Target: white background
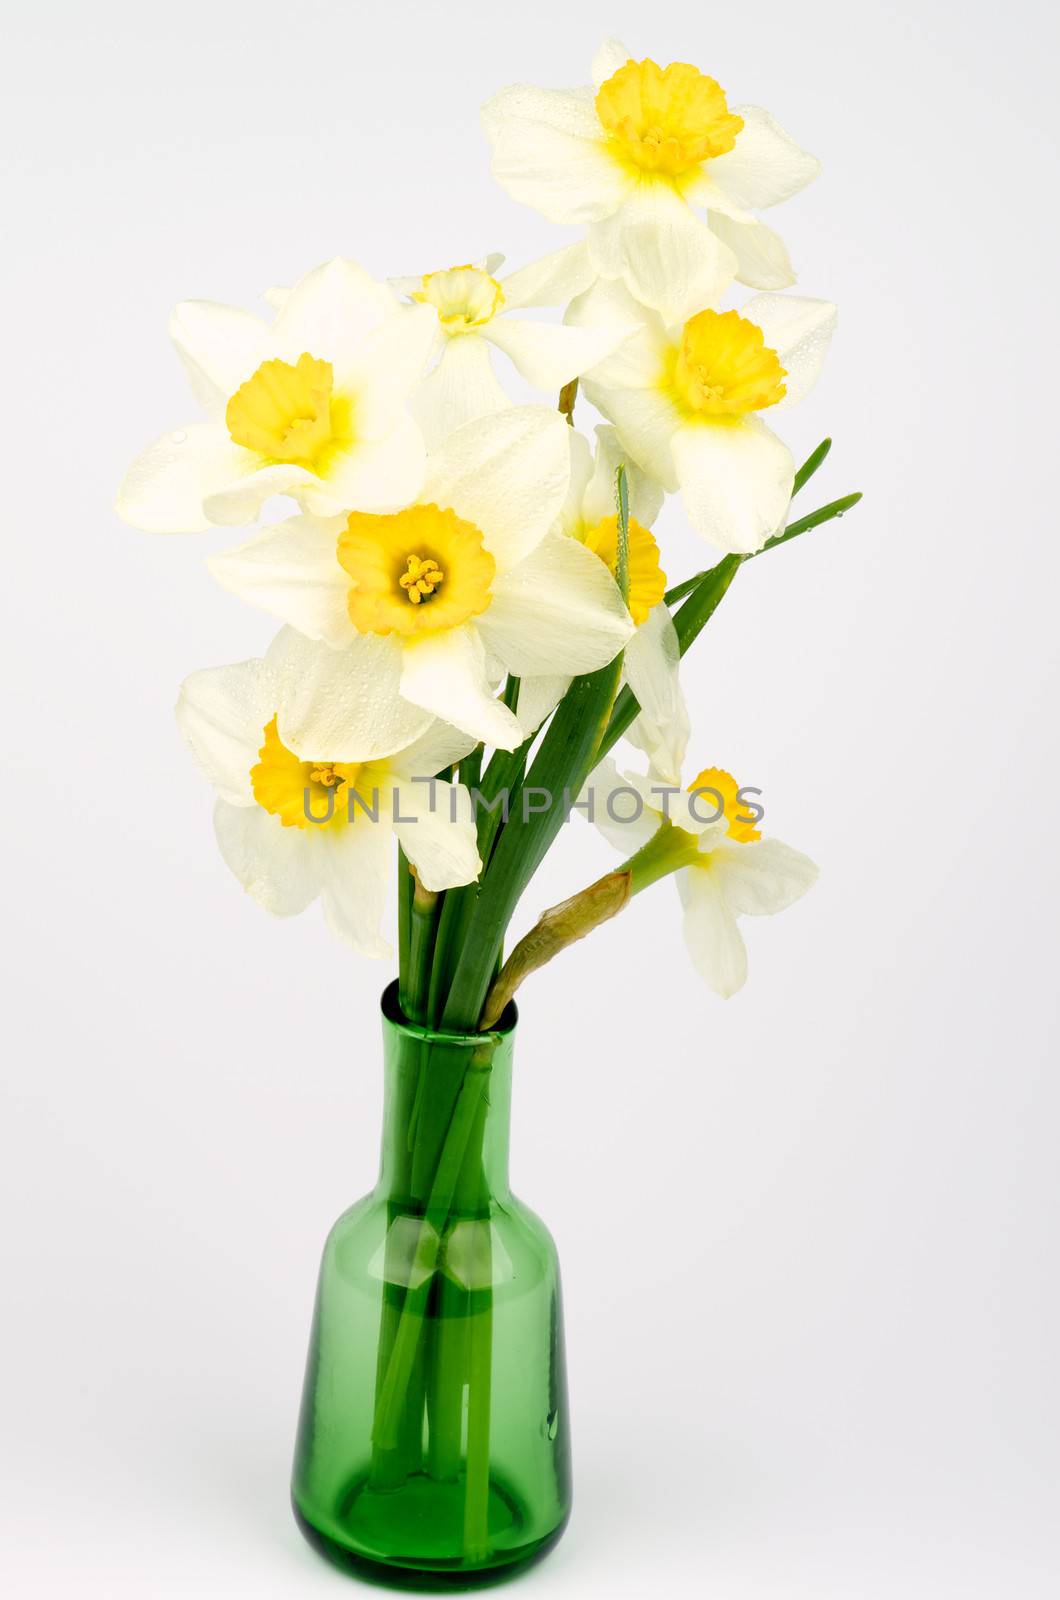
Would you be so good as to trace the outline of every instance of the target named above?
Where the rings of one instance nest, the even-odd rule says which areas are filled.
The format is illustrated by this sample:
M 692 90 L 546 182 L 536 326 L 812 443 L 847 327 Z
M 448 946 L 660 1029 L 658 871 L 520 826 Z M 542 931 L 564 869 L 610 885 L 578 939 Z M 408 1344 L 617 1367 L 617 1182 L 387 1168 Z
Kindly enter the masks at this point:
M 189 295 L 242 303 L 339 252 L 382 274 L 419 272 L 502 248 L 517 266 L 567 239 L 492 184 L 476 107 L 506 82 L 577 83 L 608 32 L 642 55 L 696 61 L 740 100 L 764 103 L 825 163 L 820 181 L 771 217 L 790 244 L 804 292 L 840 302 L 840 330 L 820 388 L 784 425 L 800 457 L 828 430 L 836 449 L 804 503 L 864 489 L 851 517 L 745 569 L 688 664 L 695 768 L 718 762 L 765 789 L 769 830 L 816 857 L 822 879 L 805 903 L 749 930 L 751 982 L 728 1004 L 700 988 L 683 953 L 673 887 L 663 884 L 526 990 L 518 1054 L 513 1161 L 516 1187 L 552 1225 L 565 1267 L 576 1473 L 576 1513 L 560 1549 L 523 1581 L 526 1595 L 744 1597 L 1055 1596 L 1060 1581 L 1057 1230 L 1057 700 L 1055 83 L 1056 11 L 1025 3 L 575 4 L 181 3 L 21 6 L 6 22 L 3 398 L 4 899 L 3 1416 L 0 1463 L 6 1593 L 16 1597 L 339 1596 L 348 1583 L 305 1547 L 287 1511 L 287 1478 L 318 1252 L 331 1219 L 374 1179 L 380 1083 L 375 1001 L 390 969 L 352 960 L 313 913 L 280 925 L 243 897 L 213 847 L 210 795 L 179 744 L 170 709 L 186 671 L 258 653 L 272 628 L 213 584 L 201 559 L 233 536 L 163 540 L 127 530 L 110 508 L 124 465 L 150 438 L 197 415 L 164 332 L 170 305 Z M 579 822 L 528 893 L 522 924 L 615 859 Z M 661 523 L 674 579 L 704 560 L 674 505 Z

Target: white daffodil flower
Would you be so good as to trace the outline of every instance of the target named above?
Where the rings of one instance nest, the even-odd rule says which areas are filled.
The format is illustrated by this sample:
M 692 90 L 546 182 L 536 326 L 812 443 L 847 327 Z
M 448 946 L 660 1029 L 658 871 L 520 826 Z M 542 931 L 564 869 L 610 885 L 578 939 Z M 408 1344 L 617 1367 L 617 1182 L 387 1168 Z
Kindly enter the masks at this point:
M 658 772 L 620 775 L 608 757 L 589 778 L 595 824 L 632 867 L 635 893 L 663 876 L 674 875 L 683 910 L 684 939 L 697 972 L 716 993 L 727 998 L 742 988 L 747 976 L 747 951 L 737 923 L 741 916 L 775 914 L 803 896 L 817 878 L 818 869 L 810 859 L 780 841 L 763 838 L 754 823 L 761 818 L 751 809 L 732 775 L 719 768 L 704 769 L 685 790 L 675 793 L 666 776 Z
M 637 326 L 578 328 L 522 319 L 507 314 L 534 306 L 564 305 L 591 285 L 595 277 L 584 241 L 579 241 L 503 278 L 496 276 L 505 257 L 495 254 L 480 262 L 428 273 L 421 278 L 391 279 L 394 289 L 434 311 L 437 325 L 436 353 L 440 359 L 417 388 L 410 405 L 431 449 L 469 420 L 509 407 L 511 402 L 493 370 L 490 346 L 502 351 L 531 386 L 556 392 L 612 351 Z
M 201 301 L 182 302 L 171 317 L 170 334 L 211 421 L 191 424 L 156 441 L 134 462 L 120 490 L 116 509 L 125 520 L 146 532 L 201 532 L 212 526 L 250 523 L 271 495 L 292 495 L 306 510 L 328 516 L 350 508 L 385 510 L 405 502 L 419 490 L 426 455 L 422 435 L 404 407 L 426 364 L 435 336 L 435 318 L 424 308 L 403 306 L 390 289 L 373 281 L 355 262 L 337 258 L 310 272 L 287 294 L 272 325 L 237 308 Z
M 601 281 L 571 305 L 567 316 L 579 325 L 607 325 L 639 315 L 640 330 L 582 380 L 586 396 L 615 425 L 622 448 L 669 492 L 679 489 L 689 520 L 702 536 L 722 551 L 752 554 L 782 525 L 792 492 L 795 464 L 790 450 L 761 419 L 762 412 L 797 402 L 810 390 L 818 375 L 835 326 L 836 308 L 827 301 L 770 294 L 755 295 L 739 312 L 702 309 L 670 329 L 654 311 L 637 305 L 623 285 Z
M 576 540 L 600 558 L 615 577 L 618 551 L 618 522 L 616 504 L 616 476 L 620 463 L 626 466 L 629 501 L 629 609 L 636 630 L 624 649 L 623 676 L 642 709 L 625 736 L 649 754 L 661 772 L 678 781 L 690 725 L 678 675 L 680 653 L 671 615 L 663 600 L 666 583 L 656 539 L 650 530 L 664 500 L 660 488 L 623 455 L 613 427 L 598 425 L 595 456 L 586 438 L 574 429 L 567 430 L 571 459 L 570 487 L 553 531 Z M 535 731 L 570 686 L 571 677 L 558 675 L 527 680 L 521 686 L 515 711 L 526 735 Z
M 237 550 L 210 559 L 211 570 L 226 587 L 334 648 L 301 681 L 291 680 L 285 702 L 285 738 L 299 754 L 346 761 L 381 754 L 436 715 L 491 745 L 512 750 L 523 738 L 519 720 L 492 692 L 505 670 L 519 677 L 592 672 L 614 658 L 634 629 L 608 568 L 581 543 L 549 532 L 564 502 L 569 480 L 568 427 L 556 411 L 524 406 L 466 423 L 429 457 L 421 496 L 396 513 L 320 520 L 305 516 L 266 529 Z
M 734 274 L 752 287 L 778 289 L 796 281 L 785 246 L 753 213 L 793 196 L 817 174 L 820 163 L 797 146 L 769 113 L 753 105 L 729 109 L 723 89 L 691 64 L 631 60 L 625 46 L 609 39 L 594 58 L 591 87 L 555 91 L 520 84 L 503 90 L 483 107 L 483 123 L 493 148 L 493 174 L 512 196 L 560 224 L 588 224 L 588 248 L 593 267 L 604 278 L 623 279 L 637 299 L 674 321 L 694 299 L 701 304 L 714 300 Z M 706 209 L 710 224 L 697 217 L 695 207 Z
M 294 915 L 320 897 L 330 929 L 360 954 L 379 958 L 391 954 L 379 931 L 393 870 L 393 838 L 397 838 L 424 888 L 435 892 L 473 881 L 480 871 L 472 804 L 465 787 L 431 779 L 468 753 L 474 741 L 436 720 L 415 740 L 383 760 L 349 763 L 302 759 L 284 741 L 279 713 L 284 684 L 291 676 L 312 675 L 314 658 L 330 650 L 283 629 L 264 658 L 196 672 L 183 682 L 176 717 L 197 761 L 218 790 L 214 825 L 223 859 L 254 900 L 278 916 Z

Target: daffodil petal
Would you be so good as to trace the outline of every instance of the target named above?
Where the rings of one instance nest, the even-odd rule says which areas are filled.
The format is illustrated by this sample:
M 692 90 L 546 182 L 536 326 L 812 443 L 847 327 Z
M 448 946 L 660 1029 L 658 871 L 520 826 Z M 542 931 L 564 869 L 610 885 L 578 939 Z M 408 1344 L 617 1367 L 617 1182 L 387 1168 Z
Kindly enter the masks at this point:
M 356 635 L 346 606 L 351 581 L 337 560 L 337 542 L 345 521 L 342 517 L 325 520 L 301 515 L 267 528 L 239 547 L 210 556 L 206 563 L 217 581 L 239 597 L 290 624 L 310 639 L 323 640 L 337 649 L 348 645 Z
M 520 677 L 566 673 L 577 675 L 598 670 L 614 659 L 634 630 L 616 584 L 604 562 L 575 540 L 554 535 L 547 538 L 523 561 L 495 581 L 493 604 L 476 622 L 487 645 L 512 673 Z
M 129 469 L 119 491 L 115 506 L 121 518 L 140 530 L 159 534 L 202 532 L 223 519 L 210 514 L 214 498 L 219 491 L 241 492 L 246 480 L 260 472 L 261 458 L 233 442 L 224 427 L 211 423 L 200 423 L 163 435 L 139 455 Z M 257 508 L 253 510 L 245 520 L 251 520 Z
M 170 318 L 169 333 L 189 375 L 196 397 L 215 418 L 223 422 L 228 399 L 272 353 L 271 330 L 264 321 L 238 308 L 212 302 L 191 300 L 178 304 Z
M 399 689 L 402 667 L 402 648 L 392 636 L 357 635 L 347 648 L 338 651 L 325 644 L 308 640 L 291 628 L 283 628 L 273 642 L 265 658 L 275 679 L 279 736 L 284 744 L 304 759 L 327 761 L 366 761 L 394 755 L 424 733 L 432 720 L 432 713 L 401 698 Z
M 579 800 L 587 803 L 591 794 L 591 815 L 582 810 L 611 846 L 626 860 L 649 841 L 664 823 L 663 797 L 651 794 L 647 781 L 634 775 L 620 774 L 612 758 L 606 756 L 593 771 Z
M 492 170 L 497 180 L 516 200 L 533 207 L 555 223 L 584 224 L 613 214 L 633 185 L 633 179 L 607 151 L 595 109 L 592 89 L 546 90 L 523 84 L 504 89 L 482 108 L 482 122 L 493 149 Z
M 357 436 L 362 440 L 379 441 L 393 429 L 410 394 L 421 377 L 437 338 L 438 320 L 434 308 L 423 305 L 398 308 L 367 336 L 350 358 L 347 381 L 354 395 L 354 425 Z
M 775 350 L 785 371 L 785 397 L 778 405 L 785 408 L 795 404 L 807 394 L 817 380 L 835 329 L 837 313 L 835 305 L 824 300 L 768 293 L 755 296 L 744 306 L 741 314 L 761 328 L 767 345 Z
M 638 328 L 636 324 L 614 327 L 577 327 L 526 321 L 509 317 L 495 319 L 483 328 L 483 337 L 507 355 L 524 378 L 536 388 L 548 390 L 558 389 L 587 370 L 596 366 Z
M 241 526 L 254 521 L 267 501 L 276 496 L 288 495 L 299 499 L 321 482 L 311 472 L 296 464 L 281 463 L 273 465 L 266 464 L 263 458 L 241 450 L 241 455 L 245 458 L 243 474 L 217 487 L 204 499 L 204 510 L 212 525 Z M 329 511 L 337 508 L 329 504 Z
M 617 343 L 611 353 L 601 360 L 586 376 L 598 385 L 638 388 L 656 387 L 660 382 L 669 345 L 664 325 L 658 314 L 635 300 L 621 281 L 601 279 L 588 291 L 574 300 L 568 308 L 565 319 L 569 325 L 586 328 L 619 330 L 633 326 L 636 331 Z
M 664 494 L 658 483 L 639 468 L 622 448 L 615 427 L 599 424 L 594 431 L 598 440 L 592 476 L 585 489 L 582 508 L 585 523 L 591 526 L 617 513 L 616 480 L 619 464 L 626 465 L 630 516 L 647 529 L 652 526 L 663 504 Z
M 624 660 L 625 678 L 641 709 L 625 737 L 648 755 L 652 769 L 667 783 L 679 785 L 690 731 L 689 717 L 679 678 L 680 651 L 677 636 L 669 610 L 664 604 L 658 604 L 626 645 Z
M 542 538 L 558 514 L 566 493 L 569 471 L 567 425 L 557 411 L 541 406 L 516 407 L 470 422 L 453 433 L 429 460 L 421 500 L 451 509 L 480 530 L 501 574 L 526 556 Z
M 400 687 L 402 696 L 411 703 L 441 717 L 480 740 L 504 749 L 514 749 L 523 739 L 517 718 L 493 695 L 487 674 L 484 642 L 474 626 L 468 625 L 433 634 L 427 634 L 404 647 Z
M 760 222 L 740 223 L 712 210 L 710 217 L 710 227 L 731 250 L 736 260 L 736 274 L 738 281 L 752 287 L 770 290 L 784 289 L 795 283 L 796 277 L 786 246 L 775 232 Z
M 324 477 L 308 476 L 293 492 L 308 511 L 321 516 L 329 516 L 354 510 L 376 513 L 395 511 L 416 499 L 423 481 L 426 463 L 426 449 L 422 433 L 411 416 L 402 413 L 386 435 L 378 439 L 355 439 L 349 447 L 336 454 Z
M 618 39 L 608 37 L 597 50 L 592 60 L 591 75 L 593 84 L 596 89 L 631 59 L 628 49 Z
M 447 339 L 437 366 L 423 380 L 411 399 L 411 410 L 423 434 L 429 449 L 437 449 L 451 433 L 468 422 L 507 408 L 510 403 L 506 392 L 494 373 L 489 346 L 481 336 L 469 333 Z
M 390 957 L 391 947 L 379 932 L 386 906 L 393 864 L 392 835 L 388 796 L 381 796 L 379 821 L 355 810 L 354 820 L 344 827 L 328 828 L 321 841 L 322 901 L 329 929 L 358 954 L 374 960 Z
M 713 161 L 686 177 L 680 192 L 687 205 L 711 211 L 712 217 L 719 216 L 730 222 L 749 225 L 755 222 L 754 215 L 734 202 L 712 177 Z
M 678 488 L 678 477 L 672 452 L 672 441 L 682 425 L 680 416 L 672 403 L 660 389 L 605 387 L 587 379 L 583 386 L 590 402 L 615 425 L 617 436 L 623 451 L 666 490 L 671 493 Z
M 576 428 L 568 427 L 567 436 L 570 455 L 570 474 L 567 492 L 553 528 L 555 532 L 574 536 L 581 532 L 585 520 L 584 505 L 585 495 L 594 473 L 594 463 L 592 450 L 588 441 Z
M 683 927 L 685 942 L 695 968 L 710 988 L 724 998 L 730 997 L 742 987 L 747 978 L 747 952 L 734 913 L 726 904 L 719 890 L 719 885 L 709 870 L 690 868 L 676 873 L 677 887 L 684 908 Z
M 504 311 L 513 311 L 534 306 L 552 306 L 564 304 L 590 286 L 595 275 L 584 240 L 578 240 L 511 274 L 502 281 Z
M 395 813 L 401 820 L 395 821 L 396 836 L 424 888 L 432 893 L 472 882 L 478 877 L 482 864 L 477 848 L 475 819 L 468 790 L 465 786 L 438 780 L 432 785 L 408 782 L 395 785 Z
M 734 422 L 689 424 L 677 430 L 672 441 L 673 460 L 686 512 L 694 528 L 715 547 L 731 553 L 750 553 L 759 549 L 781 526 L 790 500 L 795 467 L 790 450 L 756 417 L 746 417 Z
M 589 255 L 601 277 L 623 280 L 635 299 L 657 310 L 667 324 L 677 323 L 706 306 L 713 306 L 734 278 L 736 262 L 726 245 L 666 182 L 642 183 L 613 216 L 593 223 L 588 232 Z
M 222 858 L 250 896 L 259 906 L 280 917 L 300 914 L 319 895 L 322 879 L 323 853 L 318 847 L 324 842 L 308 835 L 305 829 L 284 827 L 279 818 L 255 806 L 236 806 L 219 799 L 214 812 L 215 833 Z
M 744 915 L 770 915 L 782 911 L 802 897 L 815 882 L 819 874 L 816 864 L 806 856 L 777 839 L 770 838 L 744 843 L 730 842 L 713 855 L 726 903 L 734 913 Z
M 414 776 L 433 777 L 448 767 L 455 765 L 473 750 L 477 742 L 474 737 L 440 719 L 431 720 L 426 730 L 409 745 L 389 758 L 388 765 L 399 779 L 407 780 Z
M 521 678 L 515 711 L 524 739 L 535 733 L 566 693 L 572 681 L 571 675 L 549 675 L 542 674 Z
M 304 352 L 331 363 L 336 389 L 341 392 L 358 369 L 363 342 L 381 323 L 401 309 L 391 290 L 373 280 L 357 262 L 338 257 L 310 271 L 290 290 L 272 328 L 274 354 L 293 363 Z
M 805 187 L 820 171 L 820 161 L 798 146 L 782 126 L 763 108 L 750 105 L 732 107 L 744 124 L 731 151 L 714 158 L 709 165 L 710 176 L 735 204 L 747 210 L 763 209 L 788 199 Z
M 250 773 L 258 758 L 265 728 L 275 714 L 274 691 L 264 661 L 255 659 L 234 664 L 200 670 L 189 675 L 181 686 L 175 713 L 178 726 L 196 761 L 224 801 L 239 807 L 254 804 Z

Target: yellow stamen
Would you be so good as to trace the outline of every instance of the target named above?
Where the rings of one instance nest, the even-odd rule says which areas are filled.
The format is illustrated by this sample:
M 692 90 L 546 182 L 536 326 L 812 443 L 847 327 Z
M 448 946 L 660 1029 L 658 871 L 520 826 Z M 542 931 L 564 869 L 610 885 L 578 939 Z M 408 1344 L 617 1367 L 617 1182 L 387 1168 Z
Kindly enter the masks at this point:
M 228 401 L 225 420 L 232 440 L 272 461 L 299 465 L 322 475 L 335 448 L 352 442 L 352 406 L 348 397 L 333 394 L 334 372 L 330 363 L 303 352 L 294 364 L 278 359 L 265 361 Z
M 666 586 L 666 576 L 660 565 L 659 549 L 653 534 L 631 517 L 629 523 L 629 594 L 627 604 L 634 623 L 639 625 L 646 620 L 651 610 L 662 601 Z M 581 542 L 605 563 L 613 575 L 617 576 L 618 538 L 618 516 L 610 516 L 579 534 Z
M 673 63 L 662 69 L 651 58 L 640 62 L 629 61 L 601 85 L 595 101 L 598 118 L 609 136 L 614 155 L 626 166 L 670 178 L 678 178 L 695 170 L 702 162 L 732 150 L 744 120 L 729 111 L 725 95 L 718 83 L 687 63 Z
M 709 768 L 703 770 L 688 787 L 689 791 L 704 790 L 714 791 L 712 795 L 702 797 L 700 803 L 705 818 L 709 813 L 709 808 L 717 806 L 716 796 L 720 794 L 725 814 L 717 820 L 726 822 L 728 836 L 741 843 L 752 842 L 761 838 L 761 833 L 748 818 L 749 806 L 739 798 L 739 786 L 733 776 L 723 769 Z
M 399 577 L 399 586 L 405 590 L 407 599 L 414 604 L 420 604 L 426 598 L 432 595 L 437 587 L 444 581 L 445 574 L 441 570 L 436 562 L 430 558 L 422 559 L 415 553 L 407 556 L 407 571 Z
M 479 529 L 450 510 L 426 503 L 391 514 L 352 513 L 338 540 L 337 557 L 352 581 L 347 600 L 349 617 L 359 632 L 409 636 L 453 628 L 488 609 L 496 567 Z
M 767 408 L 784 397 L 786 374 L 775 351 L 765 345 L 762 329 L 736 312 L 705 310 L 692 317 L 684 326 L 680 344 L 673 357 L 670 378 L 676 399 L 689 414 L 700 419 L 742 415 Z
M 322 764 L 313 764 L 310 776 L 310 783 L 319 784 L 327 788 L 343 784 L 344 780 L 336 770 L 334 763 L 326 763 Z

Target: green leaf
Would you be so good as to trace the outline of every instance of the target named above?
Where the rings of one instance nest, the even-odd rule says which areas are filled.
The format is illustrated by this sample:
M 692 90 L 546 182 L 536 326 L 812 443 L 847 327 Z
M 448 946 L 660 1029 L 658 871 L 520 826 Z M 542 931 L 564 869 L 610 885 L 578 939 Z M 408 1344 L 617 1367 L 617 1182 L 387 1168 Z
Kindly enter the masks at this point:
M 565 790 L 576 799 L 592 767 L 599 738 L 610 714 L 621 672 L 622 652 L 604 668 L 575 679 L 553 716 L 525 780 L 512 794 L 509 821 L 502 826 L 463 935 L 459 959 L 440 1024 L 444 1030 L 469 1032 L 475 1029 L 494 973 L 509 920 L 520 897 L 566 820 Z M 524 810 L 524 796 L 528 802 L 543 800 L 541 810 Z
M 624 602 L 628 603 L 630 582 L 629 561 L 629 518 L 628 487 L 625 463 L 620 463 L 617 469 L 616 477 L 617 523 L 617 540 L 616 581 Z
M 862 499 L 862 492 L 854 492 L 819 508 L 814 512 L 787 526 L 783 531 L 766 542 L 759 551 L 740 557 L 744 561 L 754 559 L 766 551 L 773 549 L 824 523 L 841 517 Z
M 831 450 L 832 444 L 831 438 L 825 438 L 816 448 L 797 471 L 794 477 L 792 495 L 796 495 L 821 466 Z

